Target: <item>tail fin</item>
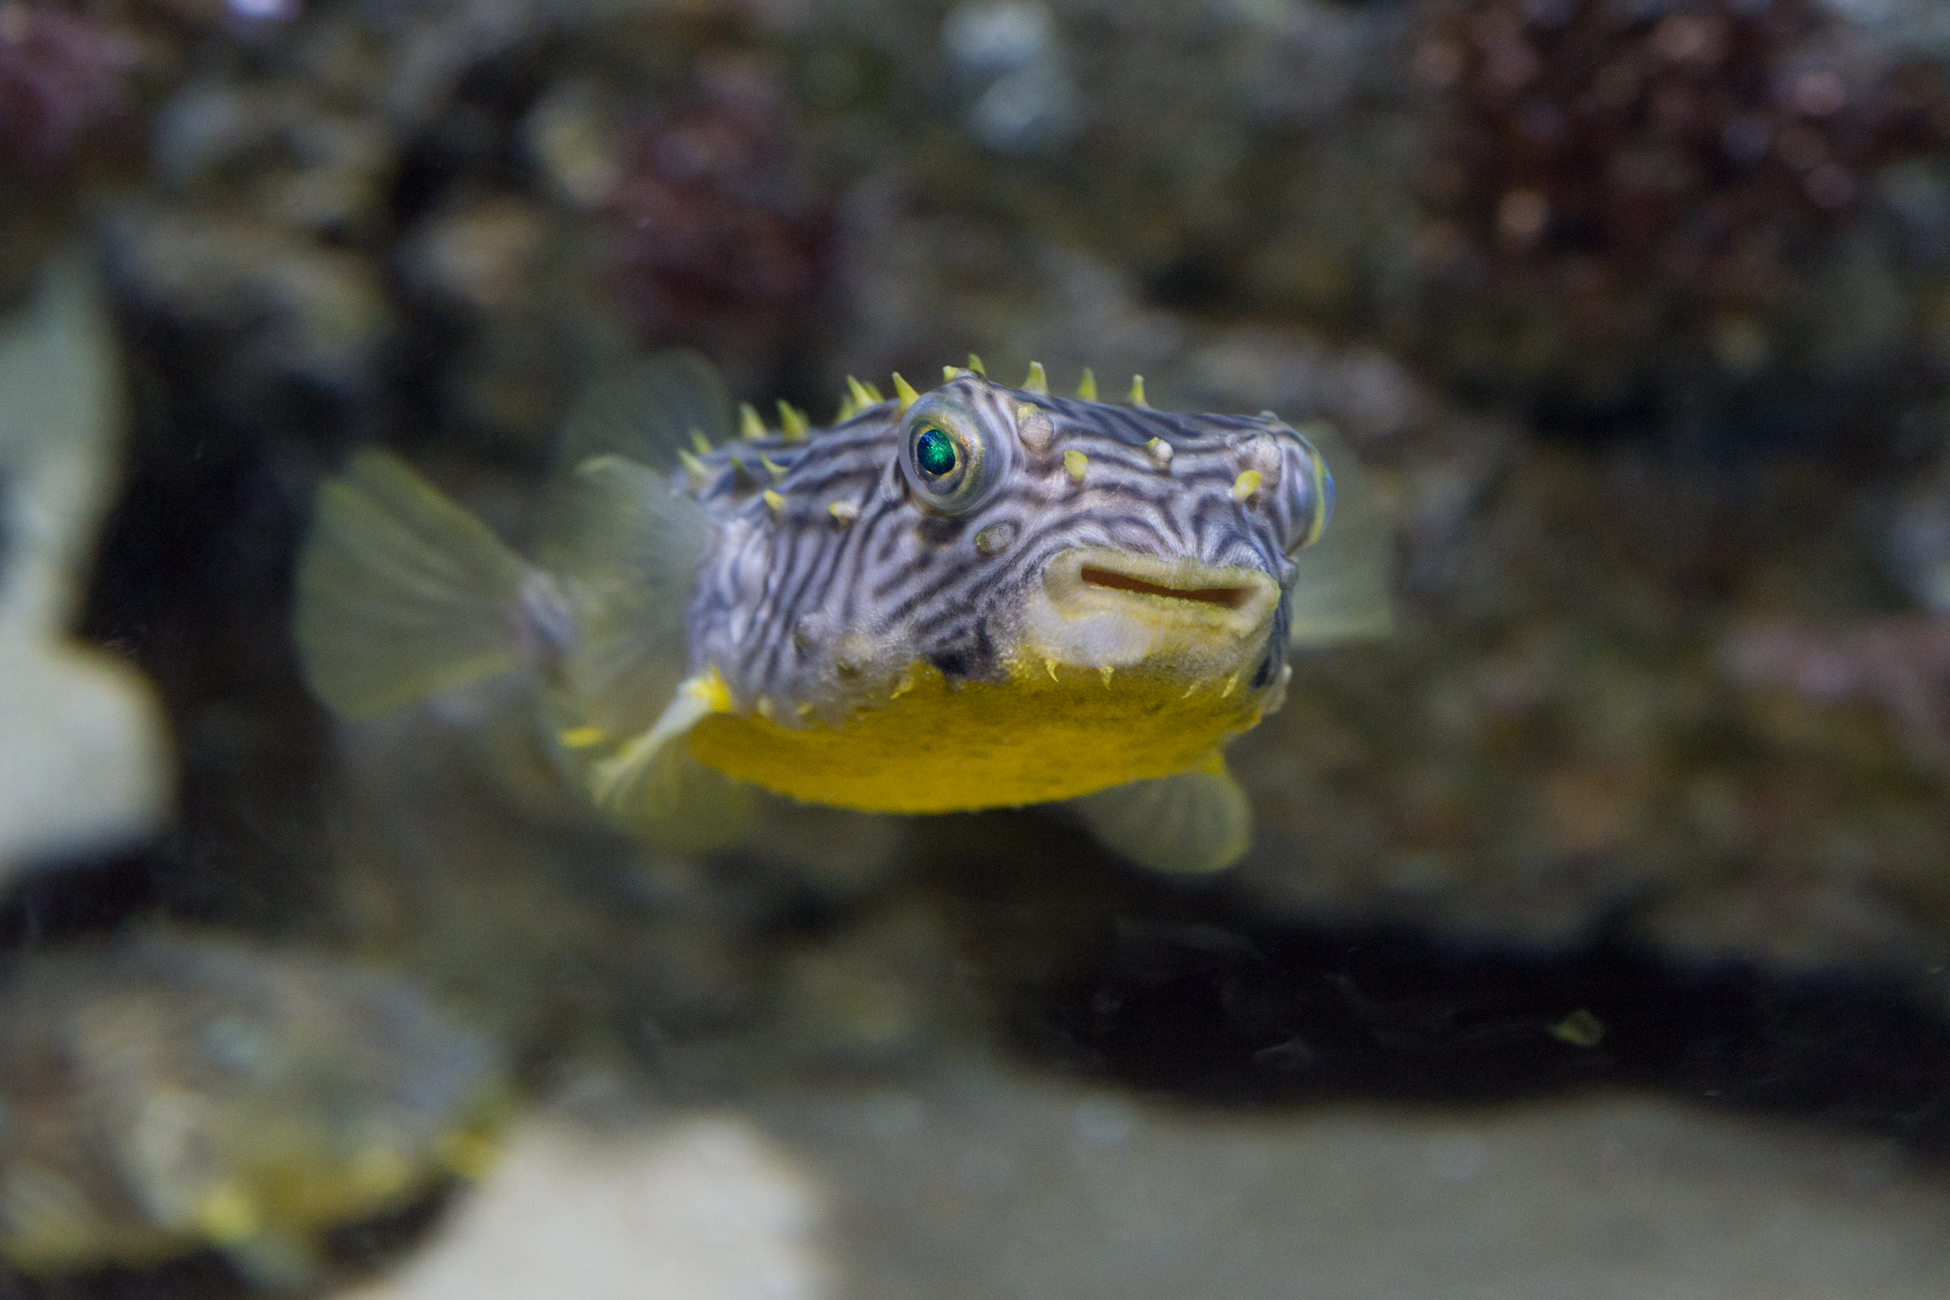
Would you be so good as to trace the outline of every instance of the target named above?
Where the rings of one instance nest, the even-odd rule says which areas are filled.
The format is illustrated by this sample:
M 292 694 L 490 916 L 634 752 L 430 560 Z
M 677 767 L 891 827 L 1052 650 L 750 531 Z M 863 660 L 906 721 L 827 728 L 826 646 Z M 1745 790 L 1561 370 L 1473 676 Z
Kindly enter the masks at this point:
M 1331 426 L 1319 421 L 1299 427 L 1326 462 L 1334 483 L 1334 512 L 1320 539 L 1297 554 L 1298 573 L 1292 594 L 1290 641 L 1297 646 L 1318 646 L 1387 636 L 1393 629 L 1392 595 L 1396 523 L 1394 504 L 1378 483 L 1365 473 L 1347 441 Z
M 382 713 L 451 686 L 535 662 L 572 639 L 572 623 L 552 578 L 508 549 L 488 528 L 387 452 L 357 452 L 342 474 L 323 483 L 297 569 L 294 635 L 307 683 L 319 699 L 342 717 L 359 718 Z

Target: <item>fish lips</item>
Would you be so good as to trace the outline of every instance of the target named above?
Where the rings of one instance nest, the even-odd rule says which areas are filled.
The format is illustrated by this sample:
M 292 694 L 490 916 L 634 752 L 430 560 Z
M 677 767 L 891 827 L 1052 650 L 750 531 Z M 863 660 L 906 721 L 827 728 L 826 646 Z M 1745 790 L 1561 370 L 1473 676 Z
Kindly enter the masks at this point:
M 1255 663 L 1271 631 L 1282 592 L 1272 574 L 1250 567 L 1208 565 L 1192 558 L 1168 558 L 1101 547 L 1076 547 L 1060 552 L 1049 561 L 1026 612 L 1022 650 L 1030 658 L 1087 668 L 1157 668 L 1184 677 L 1225 676 Z

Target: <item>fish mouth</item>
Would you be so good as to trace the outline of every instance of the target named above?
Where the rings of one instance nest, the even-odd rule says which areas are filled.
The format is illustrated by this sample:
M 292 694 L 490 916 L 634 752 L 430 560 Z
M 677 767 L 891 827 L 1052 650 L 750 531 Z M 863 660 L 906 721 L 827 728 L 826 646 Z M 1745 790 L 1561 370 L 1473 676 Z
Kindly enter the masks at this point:
M 1083 547 L 1063 551 L 1047 563 L 1043 585 L 1057 605 L 1075 614 L 1095 609 L 1116 610 L 1129 617 L 1138 611 L 1151 618 L 1190 619 L 1216 629 L 1251 630 L 1269 617 L 1279 598 L 1279 589 L 1271 575 L 1257 569 L 1235 566 L 1212 566 L 1191 558 L 1167 558 L 1100 547 Z
M 1269 573 L 1249 567 L 1211 565 L 1189 558 L 1168 558 L 1101 547 L 1078 547 L 1060 552 L 1045 565 L 1041 587 L 1026 609 L 1024 649 L 1035 659 L 1096 668 L 1146 665 L 1196 676 L 1217 672 L 1229 674 L 1262 652 L 1280 601 L 1280 586 Z
M 1241 609 L 1252 600 L 1254 593 L 1250 587 L 1226 584 L 1183 587 L 1150 581 L 1119 570 L 1093 564 L 1080 566 L 1078 576 L 1085 585 L 1112 590 L 1125 591 L 1172 600 L 1184 600 L 1236 610 Z

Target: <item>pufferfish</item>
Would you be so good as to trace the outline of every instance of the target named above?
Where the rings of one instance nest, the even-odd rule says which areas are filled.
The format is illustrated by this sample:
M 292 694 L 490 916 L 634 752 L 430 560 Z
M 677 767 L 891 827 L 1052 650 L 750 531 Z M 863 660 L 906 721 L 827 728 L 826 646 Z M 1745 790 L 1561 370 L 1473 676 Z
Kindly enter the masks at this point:
M 342 717 L 370 717 L 486 674 L 525 671 L 538 683 L 550 751 L 599 808 L 665 846 L 699 847 L 735 838 L 749 786 L 810 803 L 880 813 L 919 814 L 1065 802 L 1106 847 L 1157 871 L 1209 872 L 1232 864 L 1250 847 L 1250 807 L 1221 758 L 1225 745 L 1280 706 L 1291 672 L 1288 649 L 1374 634 L 1386 628 L 1389 528 L 1372 501 L 1349 500 L 1354 463 L 1337 455 L 1342 515 L 1328 532 L 1338 489 L 1320 449 L 1333 430 L 1258 416 L 1171 413 L 1149 407 L 1138 379 L 1127 404 L 1100 403 L 1088 371 L 1078 397 L 1052 396 L 1040 364 L 1017 389 L 989 381 L 976 357 L 923 395 L 896 374 L 892 398 L 854 379 L 834 425 L 816 429 L 786 404 L 774 430 L 745 405 L 739 430 L 714 370 L 692 353 L 647 357 L 596 389 L 563 431 L 565 472 L 545 497 L 531 562 L 388 452 L 364 450 L 322 488 L 298 570 L 294 633 L 311 690 Z

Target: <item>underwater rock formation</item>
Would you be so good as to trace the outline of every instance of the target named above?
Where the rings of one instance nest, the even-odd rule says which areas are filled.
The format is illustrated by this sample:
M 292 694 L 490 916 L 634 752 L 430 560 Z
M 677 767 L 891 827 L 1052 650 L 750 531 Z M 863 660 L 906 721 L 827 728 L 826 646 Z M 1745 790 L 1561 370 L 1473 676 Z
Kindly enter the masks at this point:
M 1950 762 L 1950 618 L 1939 612 L 1888 616 L 1834 634 L 1797 622 L 1778 622 L 1738 628 L 1722 650 L 1726 671 L 1737 683 L 1750 688 L 1777 688 L 1794 694 L 1816 709 L 1863 702 L 1884 711 L 1912 759 L 1920 765 L 1941 770 Z
M 0 976 L 0 1251 L 0 1261 L 29 1274 L 73 1273 L 111 1266 L 144 1266 L 210 1246 L 224 1250 L 247 1276 L 270 1286 L 308 1285 L 318 1280 L 320 1237 L 331 1228 L 411 1204 L 450 1179 L 482 1174 L 494 1156 L 493 1131 L 506 1102 L 498 1054 L 486 1040 L 448 1020 L 410 984 L 324 957 L 194 934 L 161 932 L 16 957 Z
M 39 300 L 0 326 L 0 887 L 21 870 L 122 847 L 157 831 L 168 814 L 173 782 L 166 725 L 152 689 L 131 665 L 70 638 L 90 567 L 95 531 L 115 489 L 123 427 L 119 358 L 95 278 L 73 261 L 60 263 L 48 274 Z
M 86 133 L 121 113 L 129 106 L 122 79 L 136 60 L 135 48 L 128 40 L 91 19 L 11 0 L 0 5 L 0 158 L 18 165 L 44 166 L 63 159 Z
M 732 1116 L 700 1116 L 665 1125 L 579 1125 L 554 1116 L 527 1126 L 513 1138 L 506 1163 L 483 1195 L 456 1215 L 452 1231 L 397 1276 L 350 1293 L 347 1300 L 425 1300 L 466 1295 L 486 1300 L 525 1300 L 570 1289 L 581 1300 L 726 1300 L 759 1293 L 782 1300 L 818 1300 L 833 1293 L 830 1267 L 817 1247 L 820 1189 L 795 1160 L 748 1121 Z
M 1902 305 L 1872 300 L 1900 297 L 1901 255 L 1877 244 L 1876 222 L 1939 172 L 1950 153 L 1950 89 L 1940 65 L 1812 0 L 1721 0 L 1681 6 L 1626 6 L 1599 0 L 1436 2 L 1423 7 L 1414 70 L 1435 93 L 1434 144 L 1422 181 L 1433 215 L 1419 242 L 1435 312 L 1426 324 L 1425 351 L 1456 375 L 1518 397 L 1548 395 L 1574 407 L 1619 407 L 1700 367 L 1722 385 L 1750 383 L 1764 372 L 1834 383 L 1892 363 L 1903 349 Z M 1874 344 L 1860 337 L 1864 312 L 1880 314 Z M 1823 285 L 1820 311 L 1806 301 L 1814 284 Z
M 1950 920 L 1938 865 L 1950 831 L 1943 798 L 1940 616 L 1871 618 L 1854 588 L 1874 562 L 1844 518 L 1810 529 L 1808 508 L 1827 485 L 1782 470 L 1736 509 L 1682 474 L 1639 455 L 1598 462 L 1570 452 L 1529 450 L 1488 474 L 1455 480 L 1426 440 L 1422 456 L 1387 465 L 1404 485 L 1405 588 L 1397 637 L 1362 653 L 1337 652 L 1298 666 L 1285 710 L 1234 749 L 1234 763 L 1254 796 L 1261 838 L 1237 883 L 1267 915 L 1394 919 L 1481 939 L 1572 945 L 1601 926 L 1694 955 L 1924 972 L 1950 950 Z M 1741 609 L 1805 610 L 1794 622 L 1739 618 Z M 1805 630 L 1822 624 L 1863 629 L 1836 637 Z
M 776 367 L 778 350 L 816 307 L 824 269 L 828 217 L 801 171 L 787 127 L 783 90 L 758 62 L 725 61 L 703 68 L 698 93 L 628 130 L 614 160 L 615 178 L 604 200 L 610 278 L 632 317 L 650 340 L 700 343 L 720 357 L 752 356 Z

